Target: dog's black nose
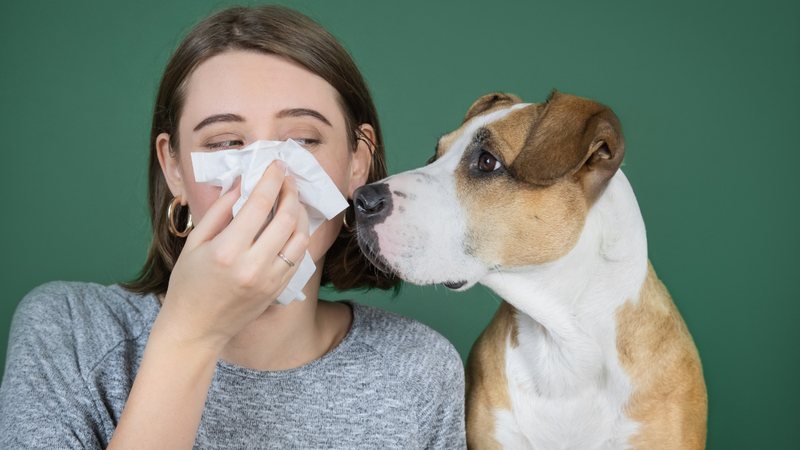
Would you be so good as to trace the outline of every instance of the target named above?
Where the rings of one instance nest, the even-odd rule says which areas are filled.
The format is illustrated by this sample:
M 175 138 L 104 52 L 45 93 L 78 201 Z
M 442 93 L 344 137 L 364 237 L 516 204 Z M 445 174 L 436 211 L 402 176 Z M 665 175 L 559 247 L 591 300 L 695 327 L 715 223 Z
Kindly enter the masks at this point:
M 360 187 L 355 191 L 353 196 L 356 215 L 356 219 L 361 222 L 379 222 L 390 214 L 392 207 L 392 199 L 388 184 L 384 183 L 374 183 Z

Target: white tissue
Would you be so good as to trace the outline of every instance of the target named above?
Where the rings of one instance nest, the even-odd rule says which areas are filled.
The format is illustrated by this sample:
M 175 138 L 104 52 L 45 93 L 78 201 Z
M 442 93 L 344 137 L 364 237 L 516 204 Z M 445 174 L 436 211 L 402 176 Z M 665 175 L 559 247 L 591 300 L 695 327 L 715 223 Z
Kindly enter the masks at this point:
M 313 155 L 292 139 L 285 141 L 257 141 L 242 149 L 237 149 L 208 152 L 191 152 L 195 181 L 222 187 L 221 196 L 229 190 L 237 177 L 241 176 L 241 195 L 232 208 L 232 214 L 236 216 L 269 165 L 275 160 L 282 160 L 286 165 L 288 170 L 296 179 L 300 202 L 305 206 L 309 215 L 309 236 L 325 221 L 333 218 L 348 206 L 347 201 Z M 282 304 L 287 304 L 294 300 L 305 300 L 302 289 L 317 269 L 310 255 L 307 251 L 296 272 L 283 292 L 278 296 L 277 301 Z

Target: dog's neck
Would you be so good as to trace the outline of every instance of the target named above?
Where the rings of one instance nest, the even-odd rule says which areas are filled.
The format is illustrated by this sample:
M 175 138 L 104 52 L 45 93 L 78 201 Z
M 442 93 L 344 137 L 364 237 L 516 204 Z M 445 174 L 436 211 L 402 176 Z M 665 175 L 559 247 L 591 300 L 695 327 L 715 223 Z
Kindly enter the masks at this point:
M 619 171 L 610 181 L 605 191 L 590 209 L 582 233 L 575 247 L 566 256 L 547 264 L 514 269 L 502 269 L 492 272 L 481 281 L 518 310 L 519 333 L 536 332 L 539 349 L 530 349 L 538 354 L 558 355 L 557 360 L 541 361 L 543 365 L 561 365 L 568 376 L 554 376 L 549 383 L 545 377 L 540 378 L 541 390 L 556 394 L 562 391 L 567 392 L 591 378 L 595 380 L 604 378 L 610 358 L 616 359 L 615 313 L 618 307 L 629 300 L 636 301 L 647 273 L 647 246 L 644 224 L 635 197 L 626 177 Z M 543 349 L 543 344 L 556 352 L 548 352 Z

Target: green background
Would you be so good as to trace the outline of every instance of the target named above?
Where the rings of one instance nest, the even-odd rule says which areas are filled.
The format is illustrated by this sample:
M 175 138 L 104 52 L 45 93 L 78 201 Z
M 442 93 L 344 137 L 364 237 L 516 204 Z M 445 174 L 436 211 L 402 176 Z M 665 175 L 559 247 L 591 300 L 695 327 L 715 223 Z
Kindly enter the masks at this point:
M 800 350 L 800 299 L 797 232 L 800 155 L 797 134 L 800 123 L 800 1 L 724 2 L 669 1 L 665 2 L 372 2 L 288 2 L 325 25 L 351 51 L 371 86 L 385 131 L 391 173 L 419 166 L 431 155 L 437 136 L 456 127 L 470 103 L 481 94 L 497 90 L 514 92 L 529 101 L 542 101 L 552 88 L 600 100 L 615 109 L 625 127 L 627 147 L 624 169 L 638 196 L 648 229 L 650 258 L 670 290 L 695 339 L 703 361 L 710 401 L 708 449 L 795 449 L 800 439 Z M 4 359 L 9 324 L 17 302 L 36 285 L 54 279 L 111 283 L 132 278 L 143 262 L 150 234 L 145 201 L 149 122 L 158 79 L 173 48 L 196 21 L 228 3 L 216 1 L 52 2 L 30 0 L 0 3 L 0 236 L 2 296 L 0 313 L 0 366 Z M 482 286 L 458 295 L 440 287 L 405 286 L 396 299 L 383 292 L 334 294 L 329 297 L 350 297 L 419 319 L 447 336 L 464 356 L 500 301 Z

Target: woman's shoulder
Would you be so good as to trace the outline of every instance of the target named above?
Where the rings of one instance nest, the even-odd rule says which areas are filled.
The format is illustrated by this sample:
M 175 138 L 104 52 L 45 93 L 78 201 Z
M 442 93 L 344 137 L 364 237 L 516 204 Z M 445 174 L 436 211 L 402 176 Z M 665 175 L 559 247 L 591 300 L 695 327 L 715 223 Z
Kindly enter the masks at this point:
M 135 323 L 158 312 L 157 301 L 154 296 L 131 293 L 118 285 L 102 285 L 97 283 L 68 281 L 52 281 L 39 285 L 28 292 L 20 302 L 15 315 L 33 319 L 67 321 L 74 323 L 100 321 L 112 318 L 119 323 Z
M 381 355 L 389 365 L 401 365 L 410 371 L 443 371 L 448 374 L 463 372 L 463 366 L 459 353 L 448 339 L 432 328 L 414 319 L 374 307 L 361 304 L 353 303 L 354 313 L 354 326 L 357 332 L 359 341 Z
M 115 346 L 119 341 L 134 339 L 147 330 L 158 311 L 157 300 L 152 296 L 144 296 L 128 292 L 118 285 L 107 286 L 95 283 L 64 281 L 53 281 L 39 285 L 26 294 L 17 307 L 12 321 L 11 338 L 28 340 L 32 343 L 44 340 L 96 351 Z

